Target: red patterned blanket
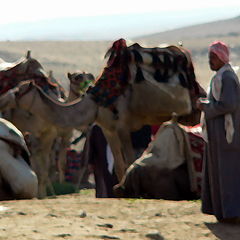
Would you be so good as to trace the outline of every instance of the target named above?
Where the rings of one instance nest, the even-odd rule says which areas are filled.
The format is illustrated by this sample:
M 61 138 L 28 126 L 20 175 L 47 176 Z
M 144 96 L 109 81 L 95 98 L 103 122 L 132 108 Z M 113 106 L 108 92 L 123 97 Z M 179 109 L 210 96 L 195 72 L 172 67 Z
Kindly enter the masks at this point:
M 199 86 L 195 78 L 194 70 L 189 52 L 181 48 L 175 46 L 171 46 L 164 48 L 144 48 L 136 43 L 128 47 L 127 47 L 125 39 L 120 39 L 114 42 L 112 47 L 108 51 L 105 56 L 109 56 L 107 64 L 102 73 L 97 79 L 94 87 L 89 88 L 87 92 L 88 93 L 92 94 L 93 98 L 100 106 L 107 107 L 117 114 L 115 103 L 119 96 L 123 94 L 128 86 L 133 83 L 139 83 L 145 80 L 144 75 L 144 67 L 146 65 L 156 82 L 168 83 L 173 76 L 177 75 L 179 80 L 179 84 L 189 89 L 191 95 L 195 95 L 199 93 Z M 130 76 L 130 66 L 136 68 L 135 76 Z
M 191 154 L 193 163 L 193 169 L 194 173 L 192 174 L 195 176 L 194 180 L 195 178 L 197 188 L 197 192 L 200 197 L 201 193 L 201 189 L 202 175 L 203 161 L 204 145 L 204 141 L 200 134 L 199 130 L 198 132 L 199 126 L 194 126 L 196 127 L 188 128 L 187 127 L 185 128 L 187 131 L 187 137 L 188 135 L 191 150 Z

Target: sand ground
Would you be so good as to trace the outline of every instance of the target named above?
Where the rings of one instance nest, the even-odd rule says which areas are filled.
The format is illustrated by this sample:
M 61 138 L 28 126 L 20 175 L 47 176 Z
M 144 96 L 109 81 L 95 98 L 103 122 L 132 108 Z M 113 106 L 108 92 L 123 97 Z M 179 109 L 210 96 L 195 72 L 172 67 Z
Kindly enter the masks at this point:
M 63 195 L 52 198 L 27 200 L 7 201 L 0 202 L 0 239 L 9 240 L 17 239 L 18 240 L 55 240 L 59 239 L 80 240 L 107 239 L 138 240 L 142 239 L 177 240 L 213 240 L 217 239 L 228 240 L 240 240 L 240 225 L 233 225 L 217 223 L 215 217 L 202 214 L 200 210 L 201 206 L 201 201 L 176 201 L 156 200 L 134 199 L 96 199 L 94 196 L 94 190 L 84 190 L 77 194 Z

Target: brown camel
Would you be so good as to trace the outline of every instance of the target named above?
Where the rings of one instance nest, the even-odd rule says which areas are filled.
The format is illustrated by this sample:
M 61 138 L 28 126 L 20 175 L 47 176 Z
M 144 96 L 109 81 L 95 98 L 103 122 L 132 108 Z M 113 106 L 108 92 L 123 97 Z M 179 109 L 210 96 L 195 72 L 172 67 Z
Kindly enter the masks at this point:
M 70 139 L 72 136 L 72 128 L 66 128 L 58 127 L 53 124 L 48 123 L 37 114 L 33 114 L 28 111 L 28 109 L 23 109 L 19 106 L 11 110 L 10 118 L 13 123 L 22 131 L 31 133 L 31 139 L 33 143 L 31 149 L 31 160 L 33 168 L 36 172 L 38 176 L 39 180 L 39 191 L 38 195 L 40 199 L 46 196 L 46 186 L 49 185 L 49 170 L 51 166 L 51 155 L 54 142 L 59 138 L 60 142 L 58 157 L 58 164 L 57 169 L 54 165 L 54 171 L 58 171 L 59 177 L 59 182 L 64 182 L 64 177 L 66 162 L 66 149 L 69 145 Z M 88 85 L 80 84 L 83 80 L 85 81 L 89 81 L 88 84 L 92 81 L 93 75 L 89 73 L 81 72 L 77 72 L 72 74 L 67 74 L 71 77 L 69 95 L 70 100 L 80 96 L 76 96 L 75 92 L 84 92 L 84 90 Z M 60 95 L 56 95 L 55 92 L 49 91 L 48 90 L 47 95 L 54 99 L 58 99 Z M 51 71 L 48 77 L 51 81 L 56 84 Z M 79 87 L 77 89 L 77 81 L 79 79 L 83 79 L 79 83 Z M 60 85 L 60 93 L 63 92 Z M 45 72 L 42 70 L 43 74 Z M 74 81 L 75 77 L 77 79 Z
M 173 200 L 190 200 L 200 198 L 201 188 L 201 169 L 198 167 L 201 166 L 203 153 L 200 150 L 204 142 L 202 138 L 190 132 L 185 131 L 183 127 L 176 122 L 176 118 L 173 118 L 171 122 L 163 123 L 157 133 L 154 139 L 142 156 L 129 166 L 121 183 L 114 186 L 114 191 L 115 197 L 136 198 L 149 198 Z M 193 140 L 191 144 L 191 139 Z
M 38 177 L 39 182 L 38 191 L 38 196 L 41 198 L 46 196 L 46 185 L 49 183 L 47 171 L 49 164 L 49 154 L 51 150 L 52 144 L 57 134 L 56 129 L 51 126 L 46 125 L 44 119 L 43 119 L 37 115 L 32 115 L 29 111 L 17 107 L 6 111 L 2 114 L 18 128 L 24 133 L 27 132 L 31 133 L 31 138 L 34 145 L 31 149 L 31 164 Z M 58 94 L 58 85 L 49 81 L 49 78 L 38 61 L 31 57 L 29 50 L 26 57 L 22 58 L 18 61 L 14 63 L 7 63 L 2 60 L 0 64 L 0 94 L 2 94 L 8 90 L 15 86 L 20 82 L 27 79 L 33 79 L 39 86 L 43 87 L 51 97 L 57 98 Z
M 181 122 L 191 125 L 198 123 L 200 114 L 195 108 L 195 101 L 200 95 L 201 89 L 199 85 L 196 81 L 193 67 L 189 53 L 185 50 L 175 46 L 171 46 L 164 48 L 142 48 L 137 44 L 127 47 L 124 40 L 120 39 L 114 43 L 112 48 L 108 52 L 110 55 L 107 66 L 93 88 L 89 89 L 86 95 L 79 101 L 67 104 L 55 102 L 50 98 L 40 89 L 36 85 L 27 83 L 5 95 L 0 98 L 0 106 L 7 106 L 10 102 L 28 110 L 39 115 L 48 122 L 64 127 L 85 127 L 94 122 L 96 122 L 101 126 L 110 145 L 115 159 L 115 170 L 120 182 L 124 174 L 126 169 L 134 160 L 134 156 L 130 138 L 130 132 L 138 129 L 146 124 L 154 125 L 159 124 L 170 119 L 173 112 L 182 117 Z M 17 92 L 16 103 L 12 95 L 14 91 Z
M 55 128 L 56 126 L 46 124 L 44 120 L 37 115 L 33 115 L 26 110 L 17 107 L 9 111 L 4 113 L 4 117 L 12 122 L 23 132 L 27 132 L 31 133 L 31 141 L 34 143 L 31 150 L 31 159 L 32 165 L 38 176 L 39 180 L 39 192 L 38 196 L 41 198 L 46 196 L 46 187 L 49 181 L 48 176 L 48 170 L 50 166 L 50 155 L 54 141 L 60 136 L 61 144 L 59 154 L 59 164 L 58 169 L 60 181 L 61 183 L 64 179 L 64 175 L 66 156 L 66 148 L 69 144 L 69 140 L 71 136 L 72 129 Z M 43 88 L 49 96 L 55 99 L 62 99 L 62 101 L 66 101 L 66 96 L 62 87 L 53 76 L 52 71 L 50 71 L 48 77 L 39 62 L 31 57 L 30 51 L 28 51 L 27 56 L 14 63 L 8 63 L 1 60 L 0 67 L 0 76 L 2 87 L 0 83 L 0 89 L 2 93 L 15 86 L 20 82 L 27 79 L 33 79 L 37 85 Z M 87 87 L 87 85 L 80 86 L 77 90 L 77 81 L 75 81 L 75 85 L 70 88 L 69 95 L 71 101 L 78 96 L 74 95 L 73 91 L 77 91 Z M 83 79 L 86 80 L 93 77 L 92 74 L 82 73 Z M 78 72 L 73 74 L 72 78 L 82 75 Z
M 67 148 L 69 147 L 71 138 L 73 135 L 73 129 L 58 127 L 57 128 L 57 134 L 58 136 L 55 141 L 55 145 L 54 146 L 55 150 L 58 149 L 57 151 L 58 153 L 56 157 L 57 158 L 57 162 L 58 178 L 60 183 L 64 182 L 65 178 L 66 160 L 66 156 Z M 95 79 L 93 75 L 91 73 L 87 73 L 83 71 L 77 71 L 73 73 L 68 73 L 67 75 L 70 82 L 69 87 L 69 94 L 65 102 L 70 102 L 76 100 L 77 98 L 81 98 L 81 97 L 86 91 L 88 87 L 92 84 Z
M 23 132 L 27 132 L 31 133 L 31 142 L 33 143 L 31 149 L 31 163 L 34 169 L 38 176 L 39 182 L 39 188 L 38 197 L 42 198 L 46 196 L 46 186 L 50 184 L 51 185 L 49 178 L 49 170 L 52 162 L 50 157 L 52 152 L 53 145 L 56 139 L 60 139 L 60 143 L 58 159 L 59 159 L 57 168 L 54 167 L 54 171 L 58 171 L 59 177 L 59 181 L 62 182 L 64 181 L 64 177 L 66 158 L 66 147 L 69 146 L 69 141 L 72 135 L 72 128 L 65 128 L 57 127 L 53 124 L 48 123 L 37 114 L 33 114 L 28 111 L 28 109 L 23 109 L 18 107 L 11 109 L 10 113 L 6 117 L 13 123 Z M 41 71 L 40 71 L 42 75 L 40 79 L 34 78 L 34 82 L 39 86 L 45 88 L 47 95 L 56 100 L 60 97 L 67 99 L 63 92 L 63 89 L 54 78 L 51 71 L 48 77 L 40 65 L 35 64 L 36 66 L 41 67 Z M 70 99 L 78 97 L 73 94 L 73 89 L 76 91 L 83 91 L 83 86 L 79 85 L 79 89 L 77 89 L 76 81 L 74 87 L 71 87 L 71 81 L 70 84 L 70 89 L 69 93 Z M 78 72 L 73 74 L 72 78 L 78 76 L 82 75 L 84 80 L 88 80 L 88 77 L 92 78 L 92 75 Z M 50 87 L 43 86 L 43 83 L 51 83 Z M 30 59 L 30 52 L 28 55 L 28 59 Z M 11 72 L 10 67 L 7 71 Z M 32 67 L 32 72 L 34 72 Z M 17 77 L 19 75 L 14 75 Z M 35 63 L 38 61 L 34 61 Z
M 87 73 L 83 71 L 75 71 L 77 72 L 69 73 L 67 75 L 70 82 L 69 93 L 69 95 L 67 99 L 67 102 L 71 102 L 80 97 L 84 94 L 90 85 L 95 81 L 95 77 L 91 73 Z

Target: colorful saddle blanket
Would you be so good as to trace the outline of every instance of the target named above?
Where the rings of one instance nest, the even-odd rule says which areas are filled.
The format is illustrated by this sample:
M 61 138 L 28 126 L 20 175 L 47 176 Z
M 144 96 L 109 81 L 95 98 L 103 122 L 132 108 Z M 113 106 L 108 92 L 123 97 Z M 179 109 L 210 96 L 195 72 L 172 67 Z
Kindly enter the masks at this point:
M 102 73 L 97 79 L 94 86 L 88 89 L 87 93 L 92 94 L 94 100 L 101 106 L 109 108 L 115 113 L 117 113 L 117 109 L 115 103 L 119 96 L 124 94 L 125 90 L 130 84 L 139 83 L 145 80 L 144 72 L 147 71 L 153 78 L 157 82 L 167 83 L 171 81 L 170 79 L 176 76 L 182 86 L 188 88 L 190 92 L 195 92 L 192 94 L 198 94 L 199 92 L 198 85 L 196 81 L 193 67 L 189 52 L 176 46 L 171 46 L 164 48 L 144 48 L 137 44 L 127 47 L 126 42 L 123 38 L 113 43 L 113 46 L 108 51 L 105 56 L 109 56 L 107 64 Z M 134 73 L 131 69 L 135 69 Z
M 68 149 L 67 152 L 67 157 L 66 155 L 67 161 L 65 174 L 65 178 L 66 182 L 70 182 L 74 184 L 77 184 L 78 182 L 79 173 L 81 164 L 81 153 L 73 149 Z

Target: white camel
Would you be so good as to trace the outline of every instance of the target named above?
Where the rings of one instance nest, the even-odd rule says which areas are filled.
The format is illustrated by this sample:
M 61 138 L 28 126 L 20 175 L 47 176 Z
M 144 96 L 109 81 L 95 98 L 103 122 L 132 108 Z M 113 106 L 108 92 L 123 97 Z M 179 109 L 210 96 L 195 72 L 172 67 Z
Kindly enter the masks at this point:
M 2 118 L 0 118 L 0 176 L 0 200 L 13 199 L 25 199 L 37 197 L 38 187 L 38 182 L 37 177 L 29 165 L 29 152 L 22 134 L 12 123 Z

